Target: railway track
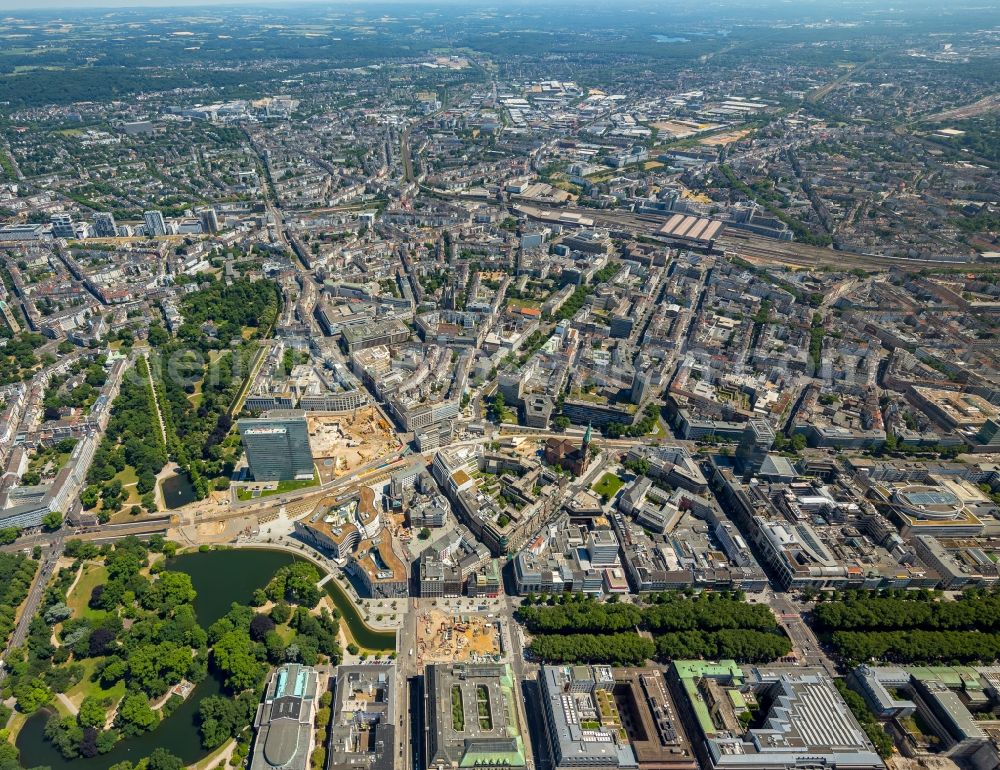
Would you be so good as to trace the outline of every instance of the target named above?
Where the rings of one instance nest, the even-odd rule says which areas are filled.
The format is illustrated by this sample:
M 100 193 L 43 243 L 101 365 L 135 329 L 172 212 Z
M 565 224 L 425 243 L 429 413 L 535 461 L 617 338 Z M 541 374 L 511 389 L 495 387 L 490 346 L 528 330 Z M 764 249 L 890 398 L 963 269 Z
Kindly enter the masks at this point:
M 930 268 L 962 268 L 981 264 L 977 259 L 971 259 L 959 261 L 943 260 L 928 260 L 840 251 L 790 242 L 778 242 L 727 229 L 715 242 L 717 250 L 734 252 L 743 257 L 781 263 L 796 266 L 816 268 L 828 265 L 840 268 L 909 268 L 915 270 Z
M 975 258 L 955 261 L 935 259 L 928 260 L 835 250 L 791 241 L 778 241 L 745 231 L 726 227 L 713 243 L 716 252 L 731 252 L 750 260 L 816 269 L 827 265 L 838 268 L 887 269 L 900 268 L 916 270 L 931 268 L 957 268 L 981 266 L 981 262 Z M 604 211 L 571 206 L 548 209 L 527 205 L 518 205 L 517 210 L 533 219 L 551 221 L 562 212 L 578 213 L 593 221 L 595 226 L 628 231 L 658 240 L 667 245 L 677 245 L 667 237 L 660 235 L 659 230 L 666 221 L 662 216 L 619 211 Z

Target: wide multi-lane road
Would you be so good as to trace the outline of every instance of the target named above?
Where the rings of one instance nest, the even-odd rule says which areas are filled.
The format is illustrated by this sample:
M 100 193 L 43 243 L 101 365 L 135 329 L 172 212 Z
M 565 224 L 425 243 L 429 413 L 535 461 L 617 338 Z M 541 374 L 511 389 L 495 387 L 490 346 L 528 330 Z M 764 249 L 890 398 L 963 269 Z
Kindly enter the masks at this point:
M 3 659 L 0 664 L 6 660 L 10 651 L 24 644 L 28 633 L 31 621 L 34 616 L 43 597 L 49 579 L 55 570 L 55 566 L 64 548 L 65 535 L 60 531 L 52 534 L 50 544 L 42 548 L 42 559 L 22 608 L 10 640 L 3 652 Z M 0 682 L 6 675 L 7 668 L 3 665 L 0 669 Z

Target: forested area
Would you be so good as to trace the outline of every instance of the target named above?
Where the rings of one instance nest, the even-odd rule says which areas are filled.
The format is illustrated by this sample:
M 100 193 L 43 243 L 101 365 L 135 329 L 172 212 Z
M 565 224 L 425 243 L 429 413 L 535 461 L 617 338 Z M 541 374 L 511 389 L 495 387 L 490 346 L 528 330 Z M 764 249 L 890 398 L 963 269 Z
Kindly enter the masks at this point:
M 662 661 L 689 658 L 731 658 L 743 662 L 766 662 L 787 655 L 791 648 L 790 640 L 781 632 L 773 615 L 766 606 L 747 604 L 739 594 L 706 593 L 692 599 L 681 594 L 663 593 L 650 596 L 645 606 L 613 602 L 604 603 L 577 595 L 541 600 L 529 595 L 519 610 L 519 618 L 534 636 L 530 649 L 540 658 L 554 662 L 600 662 L 618 664 L 620 660 L 646 651 L 649 658 L 655 653 Z M 636 633 L 640 629 L 651 632 L 656 640 L 652 642 Z M 640 645 L 625 644 L 626 637 L 648 643 Z
M 230 284 L 214 281 L 209 282 L 197 291 L 184 295 L 179 306 L 184 320 L 177 331 L 178 338 L 203 351 L 227 348 L 230 340 L 242 337 L 244 327 L 267 330 L 276 320 L 281 292 L 274 282 L 242 278 Z M 201 327 L 207 322 L 212 322 L 216 328 L 215 334 L 206 334 Z M 198 277 L 204 284 L 204 276 Z
M 206 497 L 213 479 L 220 488 L 226 488 L 240 451 L 239 437 L 232 432 L 230 411 L 258 350 L 257 336 L 267 333 L 279 311 L 280 293 L 274 282 L 240 279 L 229 286 L 214 281 L 183 297 L 181 305 L 185 320 L 174 339 L 160 324 L 151 325 L 149 336 L 153 378 L 167 431 L 168 445 L 164 445 L 146 359 L 140 357 L 125 378 L 113 406 L 109 426 L 95 454 L 80 498 L 85 509 L 97 509 L 99 519 L 104 522 L 123 508 L 129 497 L 127 486 L 130 477 L 144 509 L 156 510 L 154 491 L 157 476 L 171 456 L 188 475 L 198 497 Z M 48 394 L 46 406 L 54 411 L 99 386 L 106 375 L 98 362 L 87 369 L 86 382 L 69 395 Z M 24 345 L 21 365 L 34 361 L 31 345 Z M 9 341 L 18 351 L 22 349 L 20 341 Z
M 185 678 L 196 682 L 205 676 L 204 633 L 196 623 L 191 605 L 195 595 L 188 576 L 181 573 L 142 574 L 150 552 L 169 552 L 173 549 L 160 538 L 153 538 L 148 545 L 129 537 L 113 547 L 100 548 L 71 540 L 66 553 L 79 559 L 73 567 L 61 569 L 47 589 L 36 615 L 31 621 L 26 647 L 11 654 L 8 661 L 9 675 L 3 684 L 3 695 L 15 697 L 18 710 L 29 714 L 53 701 L 56 693 L 65 693 L 83 680 L 86 670 L 92 670 L 93 693 L 86 696 L 76 717 L 51 716 L 44 733 L 65 757 L 90 756 L 108 752 L 123 736 L 135 735 L 153 728 L 162 716 L 149 707 L 149 698 L 164 695 L 170 686 Z M 75 617 L 66 595 L 82 563 L 82 556 L 103 557 L 108 580 L 94 588 L 88 612 Z M 107 727 L 111 692 L 120 693 L 121 702 L 111 727 Z M 174 705 L 168 700 L 161 711 L 167 714 Z

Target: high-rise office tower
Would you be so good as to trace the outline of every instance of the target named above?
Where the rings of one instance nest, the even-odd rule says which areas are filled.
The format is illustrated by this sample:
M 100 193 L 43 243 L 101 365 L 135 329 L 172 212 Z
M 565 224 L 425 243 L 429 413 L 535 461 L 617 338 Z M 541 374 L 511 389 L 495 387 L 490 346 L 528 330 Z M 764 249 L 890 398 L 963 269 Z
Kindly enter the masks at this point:
M 268 418 L 243 419 L 237 423 L 251 472 L 255 481 L 275 481 L 312 478 L 314 473 L 312 454 L 309 442 L 308 427 L 304 412 L 300 410 L 282 410 L 272 412 Z
M 167 234 L 165 219 L 160 211 L 145 211 L 144 216 L 146 234 L 150 236 L 162 236 Z
M 214 208 L 207 208 L 200 211 L 200 219 L 203 233 L 213 234 L 219 232 L 219 222 L 217 214 Z
M 766 420 L 761 418 L 753 418 L 748 421 L 736 451 L 736 458 L 743 463 L 744 472 L 756 473 L 774 444 L 775 438 L 774 430 Z
M 117 225 L 113 214 L 109 212 L 96 213 L 94 220 L 94 230 L 97 237 L 117 237 Z

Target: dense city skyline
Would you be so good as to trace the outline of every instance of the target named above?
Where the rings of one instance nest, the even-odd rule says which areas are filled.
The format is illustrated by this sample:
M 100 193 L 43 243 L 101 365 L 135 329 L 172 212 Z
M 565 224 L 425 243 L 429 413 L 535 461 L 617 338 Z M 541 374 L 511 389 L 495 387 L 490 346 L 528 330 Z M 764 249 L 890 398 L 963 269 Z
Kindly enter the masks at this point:
M 0 770 L 447 770 L 456 766 L 522 770 L 800 770 L 805 765 L 856 770 L 997 770 L 1000 750 L 1000 5 L 921 2 L 469 2 L 62 2 L 0 3 L 0 170 Z

